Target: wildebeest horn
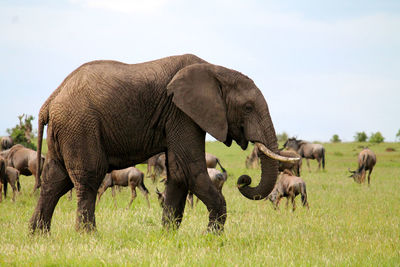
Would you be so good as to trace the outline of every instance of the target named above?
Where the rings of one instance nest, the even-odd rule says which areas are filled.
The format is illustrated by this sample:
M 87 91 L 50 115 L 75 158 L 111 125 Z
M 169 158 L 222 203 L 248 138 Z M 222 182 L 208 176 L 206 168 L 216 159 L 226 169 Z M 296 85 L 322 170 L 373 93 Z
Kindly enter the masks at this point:
M 270 150 L 264 145 L 261 143 L 256 142 L 255 144 L 259 150 L 263 152 L 264 154 L 270 158 L 280 161 L 284 162 L 288 162 L 295 163 L 295 162 L 300 160 L 300 158 L 291 158 L 282 156 L 275 153 Z

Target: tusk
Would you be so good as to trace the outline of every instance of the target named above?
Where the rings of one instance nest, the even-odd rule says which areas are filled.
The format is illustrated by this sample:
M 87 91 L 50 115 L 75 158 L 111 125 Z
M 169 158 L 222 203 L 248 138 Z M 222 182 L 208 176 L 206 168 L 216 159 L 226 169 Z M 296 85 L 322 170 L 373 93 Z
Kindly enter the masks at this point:
M 255 144 L 260 151 L 261 151 L 267 156 L 273 159 L 283 162 L 288 162 L 295 163 L 296 161 L 300 161 L 300 158 L 291 158 L 282 156 L 275 153 L 270 150 L 264 145 L 261 143 L 255 142 Z

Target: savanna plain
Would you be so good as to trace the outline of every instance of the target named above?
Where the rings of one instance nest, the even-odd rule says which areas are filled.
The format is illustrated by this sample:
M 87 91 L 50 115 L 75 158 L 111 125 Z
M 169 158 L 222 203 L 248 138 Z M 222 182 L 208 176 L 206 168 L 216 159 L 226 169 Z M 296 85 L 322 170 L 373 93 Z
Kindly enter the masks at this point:
M 292 266 L 400 266 L 400 143 L 383 143 L 375 145 L 363 143 L 326 143 L 326 171 L 317 171 L 317 162 L 311 160 L 311 173 L 303 159 L 302 177 L 306 182 L 310 210 L 302 208 L 299 195 L 296 199 L 297 208 L 295 212 L 285 208 L 286 200 L 281 201 L 280 210 L 275 211 L 269 201 L 252 201 L 243 197 L 236 187 L 237 177 L 246 173 L 253 177 L 253 185 L 259 182 L 260 170 L 245 169 L 245 158 L 251 151 L 252 145 L 244 152 L 235 144 L 230 149 L 217 142 L 208 142 L 205 150 L 217 156 L 229 175 L 223 189 L 227 204 L 227 219 L 224 234 L 216 235 L 205 232 L 208 221 L 208 211 L 200 201 L 192 210 L 187 204 L 182 225 L 178 231 L 164 231 L 161 224 L 162 211 L 155 192 L 156 188 L 163 189 L 162 183 L 155 184 L 146 177 L 145 183 L 150 192 L 150 209 L 146 204 L 145 199 L 138 189 L 138 196 L 131 207 L 127 210 L 131 190 L 125 187 L 117 194 L 115 208 L 110 189 L 106 191 L 96 209 L 97 231 L 89 234 L 75 231 L 76 203 L 75 194 L 70 201 L 66 195 L 61 198 L 55 210 L 50 235 L 29 235 L 28 224 L 38 198 L 38 194 L 31 194 L 34 183 L 34 177 L 20 176 L 22 190 L 15 202 L 11 201 L 12 190 L 9 185 L 8 198 L 0 204 L 0 265 L 35 266 L 62 265 L 74 266 L 125 265 L 156 266 Z M 357 184 L 349 177 L 348 168 L 354 170 L 357 166 L 357 155 L 366 144 L 377 154 L 377 163 L 372 174 L 371 186 Z M 144 173 L 147 165 L 138 165 Z M 386 152 L 387 147 L 395 148 L 393 152 Z

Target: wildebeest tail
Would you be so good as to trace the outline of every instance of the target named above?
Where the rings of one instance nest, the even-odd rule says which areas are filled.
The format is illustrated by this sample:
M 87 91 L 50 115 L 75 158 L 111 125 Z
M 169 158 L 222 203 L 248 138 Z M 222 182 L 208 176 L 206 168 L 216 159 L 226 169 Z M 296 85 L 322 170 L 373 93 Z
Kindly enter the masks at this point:
M 303 206 L 309 205 L 308 204 L 307 197 L 306 186 L 304 182 L 301 187 L 301 197 Z
M 4 191 L 4 196 L 6 199 L 7 193 L 8 183 L 6 180 L 3 185 Z M 1 195 L 1 191 L 0 193 Z
M 325 168 L 325 148 L 322 148 L 322 166 L 324 170 Z
M 139 184 L 139 188 L 144 192 L 148 194 L 149 194 L 149 192 L 144 183 L 144 175 L 142 172 L 141 176 L 141 180 Z
M 219 159 L 216 160 L 218 165 L 219 165 L 221 169 L 225 174 L 226 171 L 222 166 L 220 163 Z

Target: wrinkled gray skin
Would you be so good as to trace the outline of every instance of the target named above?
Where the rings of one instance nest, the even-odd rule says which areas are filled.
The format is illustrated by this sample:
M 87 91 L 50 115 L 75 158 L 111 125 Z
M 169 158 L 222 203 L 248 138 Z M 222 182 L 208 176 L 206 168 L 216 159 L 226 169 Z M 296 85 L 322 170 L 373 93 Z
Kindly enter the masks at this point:
M 293 163 L 289 162 L 279 162 L 279 171 L 282 172 L 286 169 L 289 170 L 295 175 L 300 177 L 300 171 L 302 164 L 301 156 L 296 152 L 293 150 L 282 150 L 284 151 L 280 151 L 280 155 L 288 157 L 296 157 L 300 158 L 300 160 Z
M 254 147 L 251 153 L 246 157 L 246 161 L 245 162 L 246 168 L 251 169 L 249 168 L 255 169 L 259 167 L 259 158 L 258 154 L 260 153 L 257 147 L 258 146 L 254 146 Z
M 76 229 L 91 230 L 95 229 L 95 205 L 97 191 L 106 173 L 141 163 L 157 153 L 166 152 L 167 174 L 165 206 L 163 212 L 163 223 L 166 228 L 178 228 L 182 220 L 187 194 L 190 189 L 206 206 L 209 212 L 208 231 L 222 231 L 226 218 L 226 201 L 211 182 L 207 172 L 205 157 L 205 133 L 209 133 L 229 147 L 234 139 L 243 150 L 247 148 L 248 142 L 259 142 L 273 152 L 278 153 L 278 146 L 273 124 L 263 95 L 251 79 L 237 71 L 211 64 L 191 54 L 169 57 L 138 64 L 127 64 L 115 61 L 97 61 L 86 63 L 71 73 L 43 104 L 38 117 L 38 152 L 40 156 L 44 125 L 48 125 L 47 132 L 48 151 L 43 169 L 43 184 L 37 175 L 36 187 L 42 186 L 39 199 L 30 222 L 31 231 L 49 231 L 54 209 L 60 197 L 75 186 L 78 203 Z M 245 197 L 254 200 L 264 199 L 275 185 L 279 162 L 266 156 L 261 156 L 262 173 L 260 183 L 251 188 L 251 178 L 245 174 L 238 178 L 239 190 Z
M 294 212 L 296 208 L 295 202 L 295 198 L 299 193 L 301 196 L 303 206 L 309 208 L 307 200 L 306 184 L 300 177 L 294 176 L 290 171 L 286 170 L 280 174 L 277 182 L 274 188 L 267 198 L 272 202 L 275 209 L 278 209 L 281 198 L 285 197 L 287 198 L 286 207 L 288 207 L 289 199 L 291 200 L 293 207 Z
M 297 152 L 302 158 L 306 158 L 308 168 L 311 173 L 311 171 L 309 161 L 309 159 L 316 159 L 318 162 L 318 170 L 320 170 L 321 166 L 321 162 L 322 164 L 323 169 L 325 169 L 325 151 L 324 147 L 320 144 L 314 144 L 301 140 L 296 140 L 296 138 L 289 138 L 284 144 L 284 148 L 291 149 Z
M 134 167 L 130 167 L 125 169 L 119 170 L 115 170 L 110 173 L 106 174 L 106 175 L 98 191 L 98 199 L 97 203 L 99 203 L 102 195 L 110 186 L 112 189 L 112 195 L 114 199 L 115 204 L 115 192 L 114 185 L 126 187 L 129 186 L 131 189 L 131 198 L 127 208 L 129 208 L 137 195 L 136 190 L 137 186 L 141 191 L 145 197 L 147 202 L 148 207 L 150 207 L 148 196 L 149 192 L 144 184 L 144 174 L 138 169 Z
M 208 166 L 207 171 L 209 176 L 213 184 L 222 195 L 222 188 L 227 179 L 228 175 L 225 169 L 220 165 L 222 172 L 218 170 L 215 168 L 209 168 Z M 193 208 L 193 192 L 192 194 L 189 190 L 189 193 L 187 197 L 187 200 L 192 208 Z M 199 199 L 197 199 L 196 203 L 197 205 L 197 203 Z
M 37 178 L 37 152 L 31 149 L 25 147 L 20 144 L 16 144 L 8 151 L 7 156 L 7 162 L 8 166 L 13 167 L 19 171 L 23 175 L 27 176 L 34 175 L 35 179 Z M 42 154 L 40 158 L 43 165 L 45 159 Z
M 365 148 L 359 153 L 358 158 L 358 169 L 354 171 L 352 171 L 348 170 L 353 174 L 349 178 L 353 178 L 355 182 L 360 183 L 360 184 L 365 182 L 366 171 L 368 170 L 369 171 L 368 176 L 368 186 L 370 186 L 370 177 L 373 169 L 376 163 L 376 156 L 374 152 L 368 148 Z
M 5 150 L 10 149 L 14 144 L 13 139 L 9 136 L 5 136 L 7 137 L 2 137 L 0 141 L 1 145 L 1 149 L 2 151 Z

